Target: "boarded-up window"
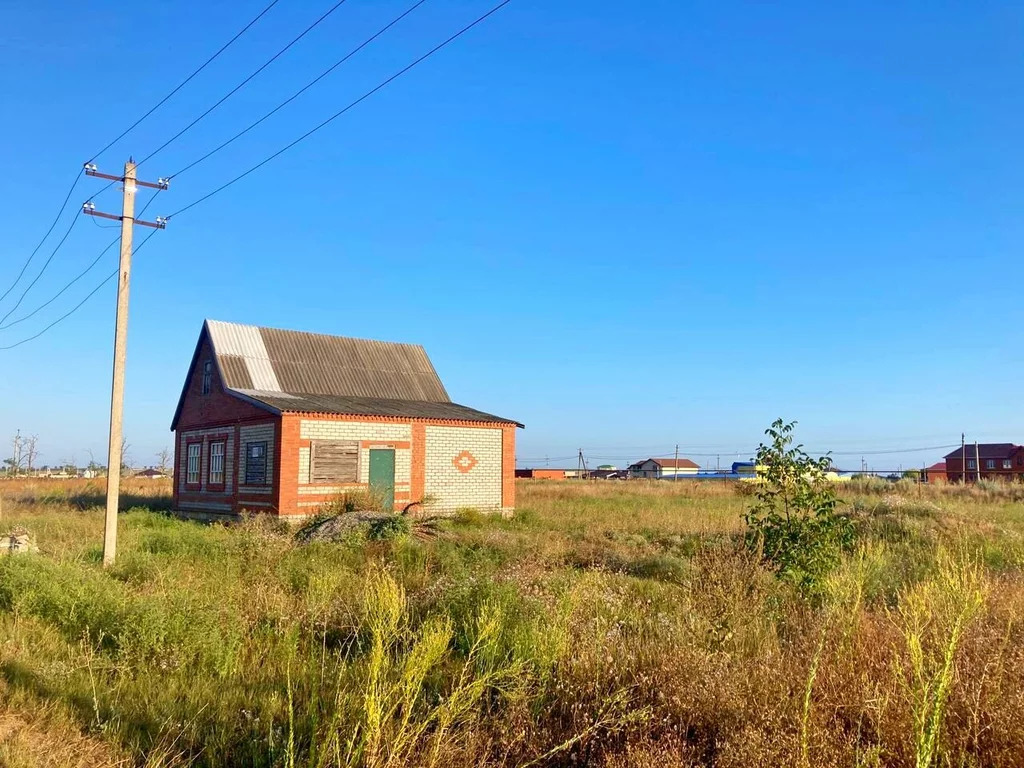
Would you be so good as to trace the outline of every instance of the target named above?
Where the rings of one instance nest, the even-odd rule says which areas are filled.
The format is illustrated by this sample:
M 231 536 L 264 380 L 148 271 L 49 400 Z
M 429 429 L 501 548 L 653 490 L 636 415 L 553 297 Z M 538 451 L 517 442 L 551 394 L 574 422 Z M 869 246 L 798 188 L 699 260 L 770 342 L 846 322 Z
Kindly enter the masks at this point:
M 358 483 L 359 442 L 355 441 L 312 441 L 310 452 L 310 482 L 314 484 L 337 483 Z
M 267 441 L 245 443 L 245 484 L 249 486 L 267 485 Z

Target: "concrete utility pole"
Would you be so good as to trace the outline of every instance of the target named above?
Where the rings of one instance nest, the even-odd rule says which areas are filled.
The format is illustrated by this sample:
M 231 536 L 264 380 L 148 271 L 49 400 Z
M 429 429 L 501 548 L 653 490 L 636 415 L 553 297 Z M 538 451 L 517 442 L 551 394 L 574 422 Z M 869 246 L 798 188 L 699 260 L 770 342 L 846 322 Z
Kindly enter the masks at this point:
M 676 443 L 675 450 L 675 472 L 673 476 L 673 481 L 677 481 L 679 476 L 679 468 L 678 464 L 679 456 L 679 447 Z
M 119 268 L 116 311 L 108 453 L 107 494 L 104 533 L 103 562 L 105 566 L 113 565 L 116 555 L 117 526 L 123 434 L 123 408 L 130 281 L 136 184 L 136 165 L 130 160 L 125 164 L 124 173 Z
M 164 229 L 165 221 L 158 217 L 156 222 L 137 221 L 134 216 L 136 190 L 139 185 L 162 190 L 168 188 L 167 180 L 159 179 L 157 183 L 136 181 L 136 163 L 131 159 L 125 164 L 123 177 L 99 173 L 95 165 L 85 164 L 86 175 L 123 182 L 122 212 L 120 216 L 95 211 L 95 206 L 89 201 L 83 207 L 83 213 L 121 221 L 121 235 L 115 329 L 107 473 L 107 492 L 104 535 L 103 566 L 113 565 L 116 555 L 117 524 L 123 441 L 123 411 L 124 389 L 133 231 L 135 224 Z
M 980 481 L 982 477 L 981 472 L 980 455 L 979 448 L 979 444 L 976 440 L 975 445 L 976 476 L 977 481 Z
M 962 472 L 961 479 L 964 484 L 968 483 L 967 482 L 967 471 L 966 452 L 965 433 L 962 433 Z

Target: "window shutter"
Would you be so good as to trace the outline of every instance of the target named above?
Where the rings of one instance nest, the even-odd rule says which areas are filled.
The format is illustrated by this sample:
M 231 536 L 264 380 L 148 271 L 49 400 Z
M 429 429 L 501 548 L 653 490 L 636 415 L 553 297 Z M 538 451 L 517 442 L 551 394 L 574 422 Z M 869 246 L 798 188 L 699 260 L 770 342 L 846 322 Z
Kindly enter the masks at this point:
M 310 480 L 311 484 L 340 483 L 358 483 L 359 442 L 355 441 L 311 441 Z

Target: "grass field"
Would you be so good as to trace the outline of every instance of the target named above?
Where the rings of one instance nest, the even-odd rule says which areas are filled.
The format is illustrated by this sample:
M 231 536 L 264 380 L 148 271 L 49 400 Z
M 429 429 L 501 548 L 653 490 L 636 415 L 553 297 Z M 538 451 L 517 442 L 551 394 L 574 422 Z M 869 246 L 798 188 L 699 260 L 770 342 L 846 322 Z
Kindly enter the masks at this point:
M 109 572 L 101 568 L 102 515 L 100 486 L 0 483 L 0 533 L 22 526 L 34 534 L 41 553 L 0 558 L 0 765 L 534 766 L 1018 766 L 1024 764 L 1024 487 L 922 488 L 908 484 L 843 486 L 844 508 L 856 519 L 858 541 L 815 602 L 802 598 L 749 555 L 740 542 L 747 499 L 733 487 L 672 483 L 565 483 L 521 481 L 516 518 L 505 520 L 467 512 L 443 524 L 436 537 L 298 545 L 289 532 L 257 519 L 226 529 L 167 518 L 167 488 L 150 484 L 127 489 L 132 508 L 121 516 L 119 561 Z

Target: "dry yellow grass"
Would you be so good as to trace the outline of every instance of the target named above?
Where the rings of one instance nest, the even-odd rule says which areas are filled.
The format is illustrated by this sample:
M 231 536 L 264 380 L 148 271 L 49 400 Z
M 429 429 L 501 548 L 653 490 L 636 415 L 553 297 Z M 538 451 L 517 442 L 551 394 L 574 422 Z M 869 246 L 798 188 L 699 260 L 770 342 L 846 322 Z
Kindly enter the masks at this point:
M 820 604 L 803 600 L 736 545 L 746 499 L 729 485 L 525 482 L 519 484 L 519 515 L 510 521 L 463 513 L 433 541 L 404 540 L 297 546 L 288 533 L 254 522 L 228 529 L 181 522 L 141 509 L 122 515 L 120 563 L 106 573 L 99 565 L 102 515 L 86 488 L 0 484 L 5 507 L 0 527 L 25 526 L 38 537 L 41 555 L 0 561 L 0 723 L 8 723 L 8 762 L 45 765 L 53 754 L 73 765 L 103 765 L 119 756 L 148 765 L 743 766 L 1017 766 L 1024 754 L 1024 509 L 1022 489 L 923 489 L 908 485 L 842 488 L 861 542 L 832 576 Z M 166 486 L 148 484 L 135 492 L 157 508 L 166 504 Z

